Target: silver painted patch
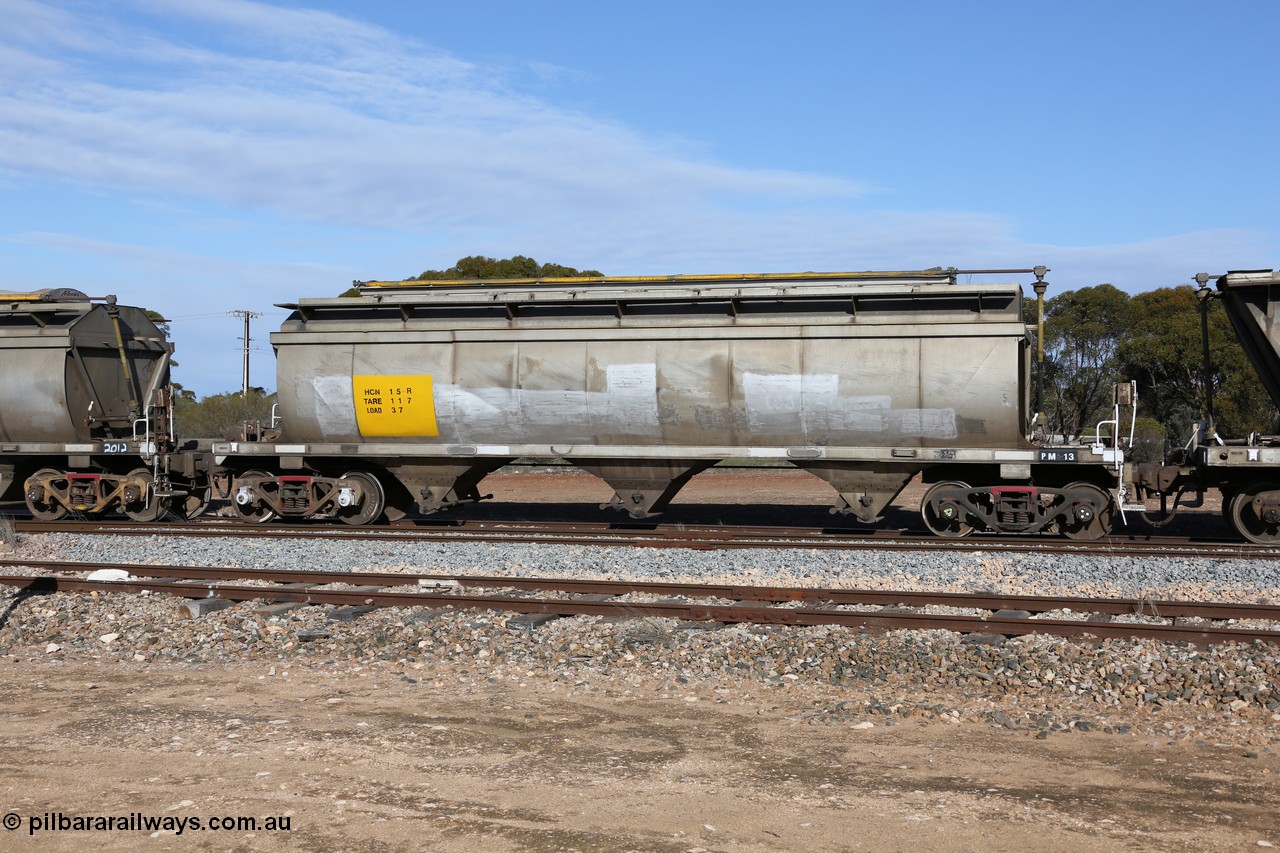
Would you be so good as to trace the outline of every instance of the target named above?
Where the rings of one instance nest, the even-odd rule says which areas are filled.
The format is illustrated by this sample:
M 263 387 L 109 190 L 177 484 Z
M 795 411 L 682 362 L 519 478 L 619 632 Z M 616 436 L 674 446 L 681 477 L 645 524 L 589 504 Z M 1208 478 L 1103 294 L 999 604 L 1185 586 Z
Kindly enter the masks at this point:
M 562 389 L 463 388 L 452 384 L 441 384 L 435 388 L 438 410 L 445 413 L 454 430 L 455 440 L 480 443 L 500 441 L 514 434 L 533 440 L 564 442 L 592 441 L 600 435 L 660 436 L 657 391 L 657 372 L 655 364 L 606 365 L 607 390 L 603 392 Z
M 357 434 L 352 382 L 351 375 L 314 376 L 312 383 L 314 395 L 316 420 L 320 427 L 322 435 L 340 435 Z
M 844 396 L 839 395 L 839 377 L 835 374 L 765 374 L 743 373 L 742 386 L 748 425 L 752 432 L 793 432 L 798 426 L 807 438 L 821 440 L 834 435 L 875 434 L 890 438 L 919 438 L 954 439 L 957 435 L 955 410 L 950 408 L 923 409 L 917 408 L 893 409 L 890 395 Z
M 658 411 L 657 369 L 654 363 L 611 365 L 606 367 L 607 389 L 605 393 L 588 393 L 586 401 L 592 428 L 597 433 L 656 436 L 661 434 Z

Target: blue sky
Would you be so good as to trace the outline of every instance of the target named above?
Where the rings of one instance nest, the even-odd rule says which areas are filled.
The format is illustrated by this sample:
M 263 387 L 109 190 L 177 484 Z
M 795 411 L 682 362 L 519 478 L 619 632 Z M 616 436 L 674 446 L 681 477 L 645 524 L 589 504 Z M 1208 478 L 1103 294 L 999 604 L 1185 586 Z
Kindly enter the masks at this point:
M 239 387 L 239 324 L 228 311 L 258 310 L 252 382 L 275 387 L 267 336 L 286 314 L 273 303 L 340 293 L 354 279 L 401 278 L 471 254 L 527 256 L 617 274 L 1051 266 L 1052 292 L 1106 281 L 1133 292 L 1189 281 L 1197 271 L 1280 267 L 1280 182 L 1275 145 L 1280 71 L 1273 60 L 1280 2 L 983 3 L 731 2 L 246 2 L 239 0 L 99 2 L 0 0 L 0 290 L 68 285 L 159 310 L 173 319 L 181 382 L 203 395 Z

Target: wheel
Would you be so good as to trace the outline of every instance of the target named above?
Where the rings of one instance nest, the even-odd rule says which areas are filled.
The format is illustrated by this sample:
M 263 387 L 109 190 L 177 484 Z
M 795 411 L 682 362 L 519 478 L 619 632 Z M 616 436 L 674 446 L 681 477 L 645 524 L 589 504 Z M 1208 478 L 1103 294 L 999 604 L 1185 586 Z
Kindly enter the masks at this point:
M 155 496 L 153 486 L 153 476 L 149 470 L 140 468 L 129 472 L 129 477 L 145 483 L 140 492 L 135 494 L 134 487 L 126 487 L 126 497 L 122 501 L 122 507 L 126 516 L 135 521 L 147 523 L 156 521 L 167 512 L 171 498 Z
M 241 520 L 251 523 L 266 523 L 272 521 L 276 516 L 275 511 L 268 506 L 261 502 L 261 497 L 254 487 L 242 486 L 232 497 L 231 505 Z M 262 478 L 269 479 L 270 475 L 262 471 L 252 470 L 239 475 L 238 479 Z M 246 502 L 241 502 L 242 496 Z
M 1094 540 L 1109 534 L 1114 527 L 1115 509 L 1111 497 L 1105 490 L 1091 483 L 1083 482 L 1075 482 L 1063 487 L 1067 502 L 1071 507 L 1071 521 L 1059 522 L 1059 532 L 1067 538 L 1082 540 Z
M 932 505 L 941 492 L 954 489 L 969 490 L 970 485 L 957 481 L 944 481 L 933 485 L 922 498 L 921 513 L 924 522 L 929 531 L 938 536 L 948 538 L 961 538 L 973 532 L 972 518 L 957 504 L 944 500 L 937 509 Z
M 1230 502 L 1230 521 L 1235 530 L 1248 541 L 1258 544 L 1273 545 L 1280 541 L 1280 512 L 1274 500 L 1259 501 L 1255 500 L 1265 493 L 1273 493 L 1280 489 L 1280 485 L 1269 483 L 1262 483 L 1245 486 Z
M 374 475 L 366 472 L 348 472 L 340 478 L 339 489 L 343 489 L 343 482 L 357 486 L 364 496 L 358 505 L 349 507 L 338 506 L 337 515 L 345 524 L 356 526 L 372 523 L 381 516 L 386 506 L 385 494 L 380 482 Z
M 27 508 L 38 521 L 54 521 L 65 517 L 69 511 L 65 505 L 57 500 L 40 481 L 61 480 L 65 483 L 66 475 L 62 472 L 49 468 L 39 470 L 26 481 L 25 499 Z

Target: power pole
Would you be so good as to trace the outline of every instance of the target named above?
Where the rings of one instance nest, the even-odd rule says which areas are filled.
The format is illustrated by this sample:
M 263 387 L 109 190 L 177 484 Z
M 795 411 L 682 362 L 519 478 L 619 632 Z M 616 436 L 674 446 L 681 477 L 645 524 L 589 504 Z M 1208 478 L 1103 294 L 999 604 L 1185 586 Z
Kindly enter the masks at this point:
M 242 386 L 242 397 L 247 397 L 249 386 L 249 370 L 250 348 L 250 319 L 263 316 L 260 312 L 254 312 L 246 310 L 236 310 L 229 312 L 232 316 L 241 317 L 244 323 L 243 340 L 243 363 Z

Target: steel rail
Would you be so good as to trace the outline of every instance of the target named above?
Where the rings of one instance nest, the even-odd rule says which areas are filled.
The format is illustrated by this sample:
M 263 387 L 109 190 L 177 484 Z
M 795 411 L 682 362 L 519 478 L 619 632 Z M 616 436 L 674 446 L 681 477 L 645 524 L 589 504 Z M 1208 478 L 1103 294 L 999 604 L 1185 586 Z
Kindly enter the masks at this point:
M 382 589 L 325 589 L 318 587 L 265 587 L 177 578 L 142 580 L 91 580 L 65 575 L 0 575 L 0 583 L 31 594 L 59 592 L 155 592 L 190 598 L 220 598 L 236 601 L 301 602 L 310 605 L 400 607 L 469 608 L 560 616 L 641 616 L 698 621 L 798 626 L 811 625 L 835 625 L 874 630 L 944 630 L 1001 635 L 1044 634 L 1102 639 L 1144 637 L 1174 642 L 1205 644 L 1224 642 L 1280 644 L 1280 631 L 1213 626 L 1053 619 L 1033 619 L 998 611 L 994 615 L 972 616 L 906 612 L 837 610 L 831 607 L 769 607 L 664 601 L 640 602 L 576 598 L 546 598 L 430 592 L 388 592 Z M 364 574 L 343 573 L 343 581 L 373 580 Z M 291 573 L 294 581 L 307 579 L 307 573 Z M 512 579 L 499 579 L 510 586 Z
M 0 576 L 0 582 L 32 592 L 76 591 L 81 592 L 159 592 L 194 598 L 218 597 L 234 601 L 260 600 L 354 606 L 459 608 L 564 616 L 580 615 L 673 618 L 695 622 L 770 624 L 792 626 L 835 625 L 854 628 L 930 630 L 1017 635 L 1037 633 L 1071 637 L 1117 638 L 1150 637 L 1166 641 L 1205 644 L 1229 641 L 1248 643 L 1257 641 L 1280 644 L 1280 631 L 1201 626 L 1118 623 L 902 613 L 863 612 L 813 608 L 758 607 L 657 602 L 625 602 L 400 592 L 357 592 L 316 589 L 286 589 L 180 581 L 96 581 L 48 575 L 30 577 Z
M 1138 537 L 1117 535 L 1095 540 L 1070 540 L 1022 536 L 974 536 L 957 539 L 942 539 L 908 531 L 833 531 L 819 528 L 744 528 L 697 526 L 663 527 L 545 522 L 472 522 L 465 525 L 438 526 L 410 525 L 355 527 L 322 525 L 292 526 L 261 525 L 227 522 L 145 524 L 111 520 L 84 522 L 15 522 L 16 531 L 35 533 L 87 533 L 97 535 L 149 536 L 153 535 L 226 536 L 257 538 L 309 538 L 408 541 L 515 541 L 530 543 L 692 549 L 800 548 L 830 550 L 872 549 L 917 551 L 1070 554 L 1074 555 L 1199 557 L 1241 559 L 1280 559 L 1280 548 L 1254 545 L 1237 541 L 1205 541 L 1181 537 Z
M 1063 611 L 1117 615 L 1142 615 L 1165 618 L 1190 618 L 1280 621 L 1280 606 L 1229 602 L 1202 602 L 1140 598 L 1103 598 L 982 593 L 963 593 L 668 582 L 436 574 L 202 567 L 51 561 L 0 560 L 0 567 L 25 567 L 61 572 L 125 571 L 132 577 L 173 578 L 214 581 L 237 580 L 267 581 L 276 583 L 345 584 L 355 583 L 394 586 L 445 584 L 473 587 L 555 591 L 571 594 L 598 594 L 619 595 L 641 593 L 746 601 L 827 603 L 832 605 L 933 606 L 993 610 L 1022 610 L 1032 613 Z

